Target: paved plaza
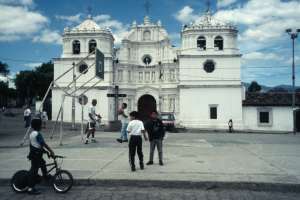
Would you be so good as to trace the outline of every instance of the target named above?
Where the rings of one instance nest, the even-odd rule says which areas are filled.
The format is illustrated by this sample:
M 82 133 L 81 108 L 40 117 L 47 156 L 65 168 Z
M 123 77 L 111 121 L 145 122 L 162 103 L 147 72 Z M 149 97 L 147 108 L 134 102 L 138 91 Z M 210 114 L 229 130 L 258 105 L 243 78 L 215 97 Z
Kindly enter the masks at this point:
M 119 135 L 119 133 L 98 131 L 96 134 L 97 142 L 86 145 L 81 143 L 80 131 L 70 131 L 66 125 L 63 140 L 63 146 L 59 145 L 57 132 L 54 138 L 50 141 L 51 124 L 48 129 L 44 129 L 44 134 L 48 142 L 54 149 L 56 154 L 63 155 L 67 157 L 62 164 L 63 168 L 71 171 L 76 179 L 94 180 L 103 179 L 148 180 L 205 181 L 246 182 L 281 183 L 285 183 L 300 184 L 300 135 L 284 134 L 246 134 L 210 133 L 169 133 L 167 138 L 164 142 L 164 156 L 165 166 L 159 166 L 156 158 L 154 166 L 146 166 L 144 171 L 139 170 L 133 174 L 130 170 L 128 162 L 128 152 L 127 143 L 119 144 L 115 140 Z M 5 179 L 10 178 L 13 173 L 19 169 L 29 169 L 29 163 L 26 158 L 28 151 L 28 146 L 19 147 L 25 131 L 19 118 L 3 118 L 1 123 L 0 134 L 0 178 Z M 149 152 L 149 143 L 144 141 L 143 146 L 145 162 L 148 160 Z M 15 122 L 15 127 L 11 124 Z
M 80 131 L 70 131 L 67 124 L 64 128 L 63 146 L 59 145 L 57 131 L 51 141 L 50 136 L 52 123 L 50 123 L 47 129 L 43 130 L 46 140 L 58 155 L 66 156 L 61 167 L 71 171 L 77 183 L 104 183 L 108 181 L 122 182 L 131 181 L 137 184 L 149 181 L 155 183 L 160 182 L 175 183 L 197 183 L 201 182 L 216 183 L 232 183 L 279 184 L 299 186 L 300 182 L 300 135 L 284 134 L 220 133 L 168 133 L 168 137 L 164 142 L 164 166 L 159 166 L 156 156 L 154 166 L 146 166 L 145 170 L 138 170 L 134 173 L 130 171 L 128 160 L 128 152 L 127 143 L 118 144 L 115 139 L 120 135 L 116 132 L 110 132 L 96 131 L 97 142 L 86 145 L 81 143 Z M 5 183 L 12 175 L 16 171 L 20 169 L 29 169 L 30 165 L 26 158 L 28 151 L 28 146 L 19 147 L 25 131 L 19 118 L 9 118 L 3 117 L 1 121 L 0 136 L 0 179 Z M 218 195 L 211 198 L 209 190 L 190 191 L 186 188 L 181 188 L 185 192 L 176 199 L 206 197 L 201 199 L 224 199 L 219 196 L 229 195 L 226 191 L 219 191 L 212 195 Z M 87 190 L 87 194 L 95 187 L 96 192 L 94 197 L 117 195 L 116 199 L 122 198 L 122 190 L 113 195 L 111 190 L 107 190 L 96 184 Z M 246 197 L 262 197 L 273 192 L 243 192 L 242 188 L 229 194 L 234 196 L 241 194 L 246 196 L 240 199 L 252 199 Z M 139 199 L 140 195 L 145 195 L 149 198 L 153 197 L 146 191 L 142 191 L 126 193 L 131 197 L 122 199 Z M 143 146 L 145 162 L 149 159 L 149 143 L 144 141 Z M 173 194 L 180 191 L 166 187 L 166 199 L 171 199 Z M 79 189 L 85 186 L 76 186 L 76 191 L 72 190 L 71 195 L 87 195 Z M 0 194 L 7 189 L 2 183 Z M 46 193 L 53 193 L 53 191 L 46 188 Z M 9 199 L 13 194 L 9 193 L 5 196 Z M 280 197 L 281 193 L 275 196 Z M 289 194 L 293 196 L 294 192 Z

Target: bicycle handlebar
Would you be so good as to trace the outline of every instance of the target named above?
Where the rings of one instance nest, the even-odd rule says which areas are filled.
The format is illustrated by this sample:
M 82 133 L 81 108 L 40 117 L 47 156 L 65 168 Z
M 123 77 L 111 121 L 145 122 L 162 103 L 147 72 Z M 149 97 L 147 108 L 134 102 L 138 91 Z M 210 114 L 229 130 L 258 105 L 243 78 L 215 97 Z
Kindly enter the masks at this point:
M 59 158 L 65 158 L 65 156 L 56 155 L 55 154 L 54 159 Z
M 56 155 L 54 156 L 50 156 L 50 155 L 47 151 L 48 158 L 56 159 L 57 158 L 65 158 L 65 156 Z

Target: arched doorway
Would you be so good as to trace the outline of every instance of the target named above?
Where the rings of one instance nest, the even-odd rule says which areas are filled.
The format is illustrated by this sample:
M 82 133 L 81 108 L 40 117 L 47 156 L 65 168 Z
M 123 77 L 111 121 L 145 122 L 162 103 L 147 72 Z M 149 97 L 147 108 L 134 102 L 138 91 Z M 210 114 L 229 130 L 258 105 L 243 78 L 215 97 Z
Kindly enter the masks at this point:
M 155 98 L 151 95 L 146 94 L 146 95 L 141 96 L 138 101 L 138 111 L 140 115 L 141 120 L 144 121 L 148 119 L 151 112 L 155 110 L 156 110 L 156 102 Z

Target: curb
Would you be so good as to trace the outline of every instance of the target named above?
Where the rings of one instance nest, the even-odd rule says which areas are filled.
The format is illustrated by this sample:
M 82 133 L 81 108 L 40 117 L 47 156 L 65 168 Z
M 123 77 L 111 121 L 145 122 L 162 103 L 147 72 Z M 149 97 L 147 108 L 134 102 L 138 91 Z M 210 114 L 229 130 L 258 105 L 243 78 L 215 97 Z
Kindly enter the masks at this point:
M 74 182 L 74 186 L 90 186 L 113 187 L 143 187 L 143 188 L 147 187 L 170 188 L 174 189 L 178 188 L 183 189 L 191 189 L 214 190 L 239 190 L 262 191 L 287 192 L 300 193 L 300 184 L 269 183 L 249 182 L 229 182 L 199 181 L 172 181 L 150 180 L 139 180 L 113 179 L 115 180 L 109 179 L 100 179 L 96 180 L 86 179 L 75 179 Z M 10 182 L 10 179 L 0 179 L 0 186 L 9 186 Z

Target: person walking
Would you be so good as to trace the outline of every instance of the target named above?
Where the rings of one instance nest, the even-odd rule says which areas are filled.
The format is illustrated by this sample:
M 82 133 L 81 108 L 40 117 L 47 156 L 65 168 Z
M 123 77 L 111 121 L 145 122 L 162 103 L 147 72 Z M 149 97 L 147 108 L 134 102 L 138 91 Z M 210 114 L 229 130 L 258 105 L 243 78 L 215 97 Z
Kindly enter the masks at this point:
M 100 114 L 96 114 L 96 110 L 97 100 L 95 99 L 92 100 L 92 105 L 89 109 L 88 114 L 89 118 L 89 122 L 87 123 L 87 127 L 85 132 L 87 135 L 86 139 L 85 144 L 88 144 L 90 135 L 92 135 L 92 139 L 91 140 L 92 142 L 96 142 L 95 137 L 95 129 L 97 120 L 102 118 L 101 117 Z
M 159 165 L 163 166 L 163 140 L 165 136 L 165 131 L 164 126 L 162 122 L 158 117 L 158 115 L 157 111 L 153 111 L 150 115 L 150 120 L 147 122 L 146 123 L 145 127 L 149 137 L 150 145 L 150 154 L 149 161 L 145 164 L 148 165 L 152 165 L 154 164 L 153 160 L 155 148 L 156 146 L 158 153 L 159 161 Z
M 27 106 L 25 110 L 24 109 L 24 114 L 25 128 L 26 128 L 30 127 L 31 119 L 31 113 L 30 106 Z
M 48 116 L 46 111 L 44 110 L 41 115 L 41 117 L 43 128 L 46 128 L 46 123 L 48 120 Z
M 129 160 L 132 172 L 136 171 L 135 162 L 135 155 L 137 151 L 140 165 L 140 169 L 143 170 L 144 168 L 143 156 L 142 147 L 142 133 L 146 142 L 148 140 L 144 127 L 143 122 L 138 119 L 138 112 L 134 111 L 130 113 L 130 121 L 127 128 L 127 131 L 129 135 Z
M 127 129 L 128 124 L 129 122 L 127 110 L 127 105 L 126 103 L 122 103 L 122 105 L 118 112 L 119 118 L 121 121 L 122 125 L 121 129 L 121 133 L 120 138 L 119 138 L 116 140 L 120 143 L 124 142 L 128 142 Z
M 229 133 L 232 133 L 233 131 L 233 122 L 231 118 L 228 123 L 229 131 Z

